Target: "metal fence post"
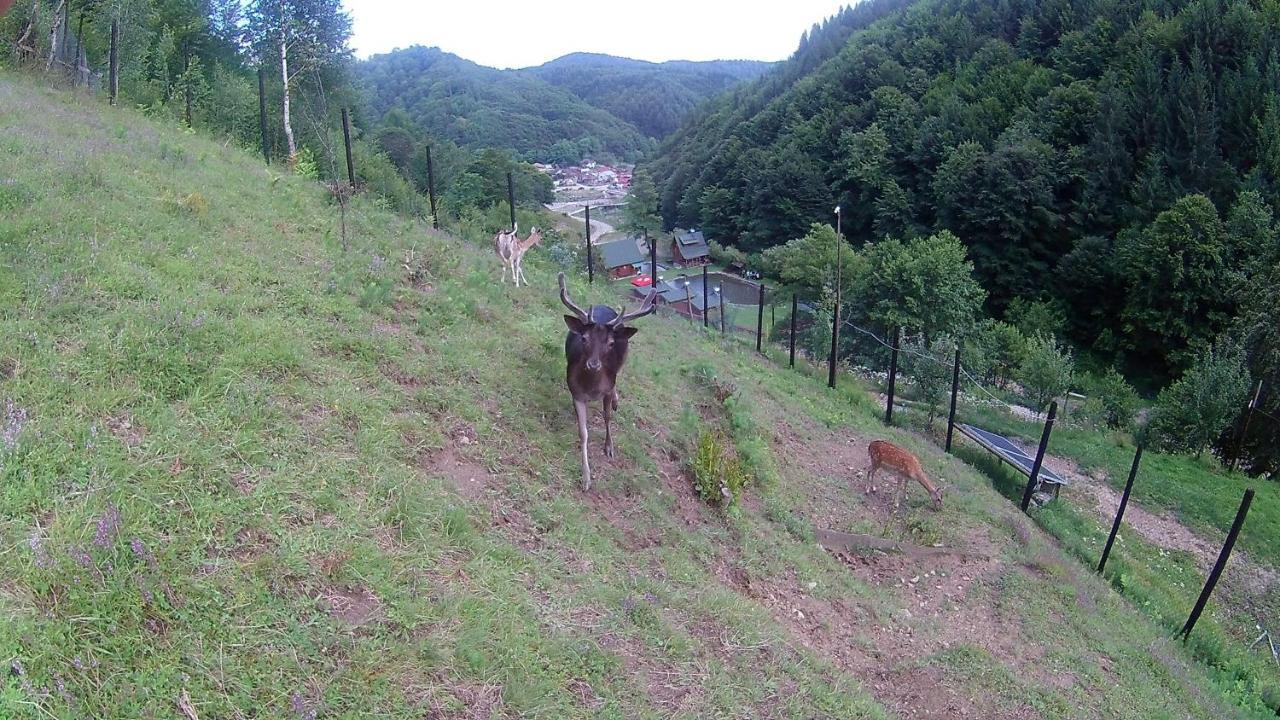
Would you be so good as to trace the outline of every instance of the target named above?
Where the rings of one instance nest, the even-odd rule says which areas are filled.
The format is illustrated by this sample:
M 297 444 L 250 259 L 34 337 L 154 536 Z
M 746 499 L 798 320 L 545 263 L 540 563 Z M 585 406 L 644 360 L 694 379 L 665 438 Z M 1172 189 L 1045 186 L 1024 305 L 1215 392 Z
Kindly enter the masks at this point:
M 1188 638 L 1203 611 L 1228 560 L 1246 517 L 1254 495 L 1254 490 L 1251 488 L 1246 490 L 1234 521 L 1225 543 L 1201 593 L 1181 633 L 1184 639 Z
M 511 172 L 507 172 L 506 176 L 507 182 L 508 196 L 510 211 L 510 224 L 512 232 L 516 232 L 516 215 L 513 176 Z
M 352 150 L 349 112 L 347 108 L 342 108 L 341 113 L 345 150 L 345 155 L 347 167 L 349 183 L 354 189 L 355 183 L 354 168 Z
M 1039 474 L 1050 437 L 1053 425 L 1056 417 L 1058 405 L 1056 400 L 1051 403 L 1035 460 L 1025 488 L 1020 506 L 1023 511 L 1027 511 Z
M 759 285 L 758 312 L 756 347 L 757 352 L 762 352 L 762 340 L 763 318 L 763 313 L 765 298 L 765 284 L 761 281 Z
M 703 303 L 702 316 L 704 328 L 708 327 L 709 322 L 708 318 L 709 308 L 708 268 L 705 264 L 702 267 L 702 287 Z
M 791 316 L 789 340 L 789 367 L 795 368 L 797 319 L 798 307 L 798 298 L 797 294 L 793 293 L 791 312 Z
M 1115 539 L 1122 522 L 1139 466 L 1144 448 L 1140 444 L 1136 451 L 1128 478 L 1118 508 L 1109 537 L 1104 547 L 1097 570 L 1099 574 L 1103 572 Z
M 594 278 L 593 260 L 591 230 L 590 209 L 590 205 L 584 205 L 584 214 L 586 229 L 586 254 L 589 283 L 593 284 Z
M 900 328 L 895 328 L 887 388 L 887 398 L 885 416 L 885 425 L 892 425 L 893 408 L 898 361 L 898 357 L 900 346 Z
M 1233 472 L 1237 467 L 1240 454 L 1244 443 L 1247 439 L 1247 435 L 1254 411 L 1261 393 L 1263 381 L 1259 380 L 1254 394 L 1247 406 L 1242 429 L 1236 440 L 1233 444 L 1231 458 L 1227 468 Z
M 119 84 L 119 19 L 113 19 L 111 27 L 109 59 L 109 103 L 112 107 L 117 103 Z M 262 75 L 260 69 L 259 73 L 261 94 L 261 81 Z
M 259 67 L 258 72 L 260 124 L 260 130 L 263 156 L 266 163 L 270 165 L 270 149 L 267 119 L 267 107 L 265 93 L 265 68 Z M 118 82 L 118 75 L 113 80 L 113 85 Z
M 433 229 L 439 229 L 439 222 L 437 208 L 434 175 L 434 169 L 431 151 L 431 145 L 426 146 L 426 157 L 428 177 L 428 190 Z
M 958 342 L 957 344 L 954 361 L 952 390 L 945 447 L 945 451 L 949 453 L 951 452 L 958 396 L 961 364 L 961 350 Z

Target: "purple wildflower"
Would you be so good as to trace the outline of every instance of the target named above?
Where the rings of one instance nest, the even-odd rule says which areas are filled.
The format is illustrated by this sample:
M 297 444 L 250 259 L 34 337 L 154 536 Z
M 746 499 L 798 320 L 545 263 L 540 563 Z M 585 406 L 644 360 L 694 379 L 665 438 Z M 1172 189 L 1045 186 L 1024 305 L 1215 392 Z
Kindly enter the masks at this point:
M 155 570 L 158 564 L 155 557 L 145 545 L 141 539 L 135 536 L 131 539 L 130 546 L 133 553 L 138 559 L 145 561 L 148 566 Z
M 95 546 L 104 549 L 109 548 L 116 538 L 121 528 L 122 523 L 119 509 L 112 504 L 108 504 L 107 510 L 98 518 L 94 542 Z
M 17 404 L 11 399 L 7 399 L 6 403 L 4 427 L 0 433 L 5 449 L 12 454 L 17 448 L 18 440 L 28 420 L 28 414 L 26 410 Z
M 316 720 L 317 715 L 315 710 L 309 707 L 309 705 L 301 695 L 296 693 L 291 696 L 291 708 L 299 720 Z
M 659 602 L 659 598 L 655 595 L 651 593 L 645 593 L 644 597 L 645 601 L 652 605 L 657 605 Z
M 637 608 L 637 604 L 632 596 L 628 596 L 623 599 L 622 604 L 622 608 L 628 613 L 632 612 Z
M 72 546 L 68 551 L 68 555 L 80 566 L 87 569 L 94 569 L 94 564 L 92 558 L 87 551 L 78 546 Z
M 37 532 L 32 534 L 28 540 L 28 544 L 34 555 L 36 566 L 42 569 L 46 569 L 52 565 L 52 560 L 46 548 L 44 547 L 43 540 Z

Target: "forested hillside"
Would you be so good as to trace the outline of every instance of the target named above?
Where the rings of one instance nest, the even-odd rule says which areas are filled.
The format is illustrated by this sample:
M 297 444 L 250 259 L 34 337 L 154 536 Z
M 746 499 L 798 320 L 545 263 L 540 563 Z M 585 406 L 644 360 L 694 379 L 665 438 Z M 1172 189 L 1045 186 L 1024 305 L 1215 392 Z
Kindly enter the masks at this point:
M 571 145 L 574 153 L 605 153 L 621 159 L 634 160 L 653 148 L 653 141 L 624 120 L 591 105 L 571 93 L 532 76 L 484 67 L 435 48 L 415 47 L 373 57 L 357 66 L 358 75 L 368 89 L 373 115 L 380 118 L 394 108 L 402 108 L 423 132 L 471 148 L 509 148 L 533 160 L 549 160 L 557 141 Z
M 629 122 L 650 137 L 662 139 L 678 129 L 685 118 L 699 103 L 722 92 L 738 83 L 758 77 L 771 67 L 773 63 L 738 60 L 727 60 L 703 62 L 677 61 L 655 63 L 590 53 L 574 53 L 519 72 L 539 78 L 573 93 L 587 102 Z
M 833 222 L 832 206 L 844 204 L 844 231 L 854 242 L 916 237 L 946 228 L 965 244 L 997 317 L 1016 299 L 1047 300 L 1065 315 L 1067 333 L 1078 343 L 1155 379 L 1178 374 L 1252 302 L 1240 291 L 1279 259 L 1274 218 L 1280 199 L 1280 4 L 1273 0 L 1049 0 L 922 0 L 916 3 L 871 0 L 828 24 L 848 37 L 837 52 L 815 64 L 804 51 L 761 79 L 726 96 L 666 143 L 651 167 L 662 188 L 662 214 L 670 225 L 692 225 L 750 252 L 803 236 L 813 222 Z

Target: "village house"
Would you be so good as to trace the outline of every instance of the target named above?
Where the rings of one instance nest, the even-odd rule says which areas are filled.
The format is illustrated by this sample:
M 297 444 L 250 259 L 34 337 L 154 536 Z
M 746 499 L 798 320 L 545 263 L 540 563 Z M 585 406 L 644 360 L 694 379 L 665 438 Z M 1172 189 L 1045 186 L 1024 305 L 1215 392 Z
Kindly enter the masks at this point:
M 672 244 L 672 258 L 675 265 L 685 267 L 710 263 L 710 252 L 707 240 L 702 232 L 696 229 L 682 230 L 678 228 L 674 232 L 674 236 Z
M 600 253 L 600 258 L 609 278 L 614 280 L 635 276 L 639 272 L 646 259 L 640 247 L 640 241 L 634 238 L 628 238 L 595 246 Z
M 708 310 L 712 313 L 711 317 L 715 318 L 722 301 L 722 294 L 714 287 L 709 287 L 705 307 L 703 301 L 702 277 L 698 276 L 680 276 L 672 279 L 660 279 L 656 289 L 659 304 L 668 307 L 675 312 L 699 320 Z M 635 290 L 638 297 L 646 297 L 649 293 L 648 287 Z

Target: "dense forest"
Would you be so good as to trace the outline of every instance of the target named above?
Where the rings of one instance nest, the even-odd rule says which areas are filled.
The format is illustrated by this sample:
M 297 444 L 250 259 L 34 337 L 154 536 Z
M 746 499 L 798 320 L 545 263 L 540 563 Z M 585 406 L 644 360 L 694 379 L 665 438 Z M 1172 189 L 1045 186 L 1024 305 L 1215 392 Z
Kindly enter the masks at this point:
M 414 47 L 373 57 L 358 64 L 358 72 L 369 93 L 371 110 L 378 119 L 397 109 L 404 111 L 420 132 L 470 148 L 503 148 L 515 151 L 529 161 L 574 162 L 589 157 L 634 161 L 654 151 L 657 140 L 673 132 L 697 104 L 740 82 L 760 76 L 771 64 L 747 61 L 671 62 L 659 64 L 595 54 L 571 54 L 536 67 L 517 70 L 500 70 L 482 66 L 434 48 Z
M 624 160 L 635 160 L 654 149 L 653 141 L 629 123 L 589 103 L 570 92 L 530 75 L 484 67 L 435 48 L 415 47 L 372 57 L 358 65 L 359 76 L 369 91 L 372 114 L 379 119 L 393 109 L 402 109 L 423 132 L 470 148 L 508 148 L 528 159 L 542 161 L 606 154 Z
M 743 81 L 753 79 L 764 73 L 773 64 L 759 61 L 727 60 L 702 62 L 678 61 L 655 63 L 590 53 L 573 53 L 538 66 L 518 71 L 541 79 L 570 91 L 592 105 L 603 109 L 632 124 L 649 137 L 661 139 L 676 131 L 690 112 L 700 103 Z
M 1280 3 L 1216 0 L 1185 2 L 1122 0 L 1070 1 L 924 0 L 901 10 L 901 2 L 870 2 L 844 12 L 846 29 L 857 12 L 874 21 L 877 8 L 895 11 L 853 35 L 838 52 L 793 84 L 773 79 L 803 69 L 802 54 L 763 79 L 729 95 L 667 143 L 651 167 L 663 189 L 661 209 L 668 224 L 698 225 L 723 241 L 753 252 L 802 236 L 812 222 L 830 222 L 832 205 L 845 203 L 845 234 L 859 242 L 950 230 L 968 247 L 991 310 L 1001 314 L 1015 298 L 1059 302 L 1076 342 L 1166 376 L 1188 367 L 1190 351 L 1207 345 L 1237 313 L 1229 288 L 1264 269 L 1264 249 L 1275 249 L 1273 217 L 1280 202 Z

